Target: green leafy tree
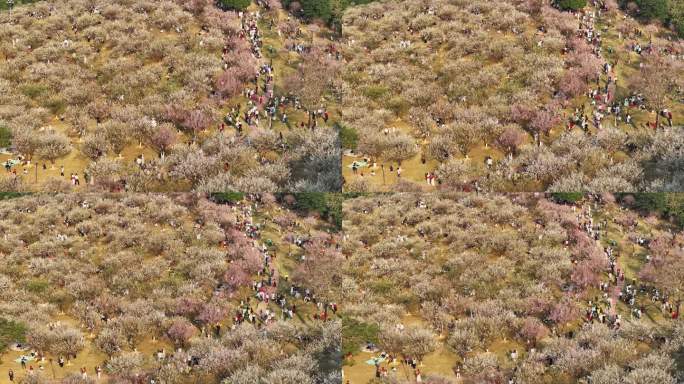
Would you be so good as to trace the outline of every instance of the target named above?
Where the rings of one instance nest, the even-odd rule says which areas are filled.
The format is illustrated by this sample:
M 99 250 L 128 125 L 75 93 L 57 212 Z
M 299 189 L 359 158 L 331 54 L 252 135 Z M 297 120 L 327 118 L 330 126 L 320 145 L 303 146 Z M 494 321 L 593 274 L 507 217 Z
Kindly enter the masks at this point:
M 356 150 L 358 144 L 359 136 L 357 131 L 353 128 L 341 125 L 339 127 L 339 132 L 340 138 L 343 148 L 347 149 Z
M 10 343 L 17 342 L 25 343 L 26 327 L 21 323 L 15 322 L 0 318 L 0 353 L 4 352 L 4 350 L 8 347 Z
M 655 213 L 662 214 L 666 212 L 667 208 L 667 203 L 665 194 L 659 193 L 634 193 L 633 196 L 635 200 L 634 206 L 639 210 L 646 213 Z
M 331 223 L 336 231 L 341 229 L 343 216 L 342 211 L 342 204 L 346 196 L 342 194 L 336 193 L 304 192 L 291 195 L 282 193 L 277 195 L 280 201 L 284 200 L 288 197 L 294 197 L 293 208 L 303 214 L 317 213 L 322 218 Z
M 680 194 L 670 194 L 666 196 L 667 198 L 667 208 L 669 216 L 681 227 L 684 228 L 684 196 Z M 658 195 L 664 195 L 663 193 Z
M 329 0 L 301 0 L 300 4 L 302 8 L 302 12 L 305 19 L 310 20 L 316 19 L 320 19 L 326 22 L 330 22 L 332 15 L 332 8 Z
M 668 9 L 668 0 L 637 0 L 636 3 L 638 6 L 640 11 L 639 15 L 643 18 L 648 19 L 658 19 L 664 21 L 667 19 L 669 14 Z
M 211 200 L 219 204 L 233 204 L 243 200 L 244 198 L 244 193 L 236 192 L 232 192 L 212 193 L 211 196 Z
M 33 3 L 38 1 L 40 0 L 15 0 L 14 2 L 14 6 Z M 2 0 L 1 2 L 0 0 L 0 10 L 6 10 L 10 8 L 10 4 L 6 0 Z
M 350 317 L 344 316 L 342 319 L 342 344 L 343 354 L 346 355 L 350 353 L 358 353 L 360 350 L 362 345 L 367 342 L 378 343 L 378 334 L 380 330 L 378 325 L 370 323 L 366 323 Z
M 571 10 L 573 11 L 578 10 L 583 8 L 587 6 L 587 1 L 585 0 L 559 0 L 558 3 L 558 7 L 563 10 Z
M 11 137 L 12 137 L 10 129 L 4 126 L 0 126 L 0 148 L 7 147 L 11 146 Z
M 218 0 L 218 4 L 221 9 L 228 10 L 243 10 L 247 8 L 251 3 L 251 0 Z
M 566 204 L 574 204 L 580 201 L 584 198 L 584 194 L 580 192 L 558 192 L 551 195 L 553 200 L 559 203 Z
M 684 37 L 684 1 L 680 0 L 675 0 L 670 3 L 669 16 L 673 27 L 680 37 Z

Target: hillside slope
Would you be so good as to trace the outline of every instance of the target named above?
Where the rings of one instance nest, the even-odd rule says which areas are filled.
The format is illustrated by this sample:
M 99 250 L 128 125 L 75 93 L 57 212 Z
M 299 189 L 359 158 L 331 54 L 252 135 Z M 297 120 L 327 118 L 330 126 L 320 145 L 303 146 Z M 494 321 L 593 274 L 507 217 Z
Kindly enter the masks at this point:
M 299 87 L 287 87 L 296 80 L 300 63 L 314 60 L 318 69 L 335 66 L 321 51 L 326 47 L 324 35 L 312 43 L 310 34 L 298 32 L 305 27 L 288 18 L 280 9 L 252 5 L 247 12 L 221 11 L 210 1 L 172 1 L 152 2 L 141 0 L 113 4 L 105 1 L 67 1 L 39 2 L 14 8 L 14 13 L 0 12 L 0 90 L 0 131 L 11 132 L 10 149 L 0 154 L 1 163 L 7 170 L 0 179 L 2 189 L 45 190 L 93 189 L 143 191 L 214 191 L 232 189 L 249 192 L 286 191 L 338 191 L 341 187 L 339 143 L 336 131 L 332 127 L 333 114 L 325 109 L 326 79 L 310 86 L 316 90 L 302 95 Z M 289 43 L 308 49 L 296 52 L 285 45 Z
M 684 45 L 669 31 L 654 25 L 641 25 L 618 9 L 615 2 L 595 2 L 578 12 L 561 12 L 544 1 L 497 1 L 427 0 L 419 1 L 380 1 L 347 9 L 343 21 L 345 69 L 342 75 L 343 124 L 358 135 L 358 141 L 349 141 L 343 169 L 348 191 L 429 190 L 441 187 L 461 190 L 520 191 L 677 191 L 682 189 L 682 144 L 684 56 Z

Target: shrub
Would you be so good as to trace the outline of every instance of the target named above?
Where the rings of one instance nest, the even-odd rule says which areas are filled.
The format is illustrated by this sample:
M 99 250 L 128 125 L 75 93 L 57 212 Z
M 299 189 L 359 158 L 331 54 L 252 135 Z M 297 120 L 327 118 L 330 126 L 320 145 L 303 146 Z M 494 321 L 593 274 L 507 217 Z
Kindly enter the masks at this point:
M 31 280 L 26 283 L 25 288 L 28 291 L 33 293 L 40 294 L 46 291 L 49 287 L 49 282 L 45 280 L 36 278 Z
M 48 88 L 42 85 L 36 84 L 31 84 L 24 86 L 22 89 L 22 93 L 28 97 L 34 99 L 48 91 Z

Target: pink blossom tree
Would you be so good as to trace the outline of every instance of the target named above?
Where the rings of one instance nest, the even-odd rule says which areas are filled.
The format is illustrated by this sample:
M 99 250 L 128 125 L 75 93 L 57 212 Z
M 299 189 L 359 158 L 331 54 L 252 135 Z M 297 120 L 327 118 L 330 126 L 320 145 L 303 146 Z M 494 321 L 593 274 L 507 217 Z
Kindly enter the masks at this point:
M 150 139 L 150 143 L 159 153 L 161 158 L 164 159 L 166 152 L 176 143 L 177 139 L 177 133 L 175 129 L 168 124 L 161 124 L 156 130 L 153 134 Z
M 173 320 L 171 325 L 168 330 L 167 333 L 172 340 L 178 345 L 182 346 L 186 345 L 189 340 L 197 334 L 197 328 L 184 317 L 178 317 Z

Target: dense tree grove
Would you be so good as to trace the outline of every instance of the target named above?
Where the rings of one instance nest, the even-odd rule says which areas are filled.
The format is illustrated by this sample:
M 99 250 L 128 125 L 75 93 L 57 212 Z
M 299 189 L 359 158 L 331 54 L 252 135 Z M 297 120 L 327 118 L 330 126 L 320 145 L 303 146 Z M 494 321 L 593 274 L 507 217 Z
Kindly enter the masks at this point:
M 76 374 L 83 365 L 88 377 L 94 377 L 98 368 L 109 383 L 161 382 L 166 383 L 338 383 L 340 371 L 340 322 L 335 319 L 331 292 L 338 273 L 329 267 L 339 265 L 341 254 L 336 248 L 337 236 L 329 234 L 329 225 L 312 215 L 294 213 L 270 195 L 251 196 L 229 204 L 218 204 L 194 195 L 128 195 L 62 194 L 25 196 L 0 202 L 0 314 L 0 354 L 9 344 L 25 343 L 26 347 L 9 355 L 30 358 L 24 371 L 15 369 L 22 380 L 51 381 L 55 376 L 80 383 Z M 282 197 L 294 206 L 297 196 Z
M 650 21 L 659 21 L 669 26 L 677 32 L 680 36 L 684 37 L 684 1 L 678 0 L 636 0 L 634 1 L 620 0 L 620 5 L 629 12 L 633 13 L 637 17 L 643 20 Z
M 72 185 L 136 191 L 173 190 L 215 191 L 233 189 L 251 192 L 282 191 L 340 191 L 338 136 L 323 102 L 337 61 L 324 55 L 324 41 L 297 51 L 293 49 L 311 38 L 296 22 L 286 21 L 277 1 L 263 2 L 249 13 L 239 13 L 233 9 L 246 7 L 251 1 L 225 4 L 226 12 L 209 0 L 147 2 L 63 1 L 17 6 L 11 18 L 7 12 L 0 12 L 0 62 L 3 68 L 0 74 L 0 144 L 11 141 L 11 156 L 0 155 L 0 159 L 9 172 L 2 175 L 2 183 L 12 188 L 59 190 L 68 188 L 70 173 Z M 308 89 L 284 89 L 287 78 L 274 77 L 275 71 L 287 75 L 298 68 Z M 302 104 L 310 115 L 315 115 L 314 127 L 300 125 Z M 295 34 L 280 34 L 281 29 L 294 28 Z M 287 61 L 275 70 L 274 59 Z M 6 181 L 11 175 L 22 180 Z
M 561 204 L 540 195 L 402 194 L 361 197 L 344 201 L 345 277 L 341 285 L 340 302 L 348 303 L 342 308 L 344 349 L 347 353 L 345 371 L 350 378 L 373 377 L 373 364 L 364 362 L 371 356 L 385 356 L 375 370 L 380 382 L 415 382 L 418 375 L 428 383 L 506 383 L 572 383 L 581 382 L 604 383 L 675 383 L 684 373 L 675 363 L 684 344 L 684 327 L 679 317 L 683 277 L 682 230 L 643 211 L 643 216 L 617 203 L 613 195 L 591 196 Z M 620 198 L 634 204 L 635 196 L 626 194 Z M 679 197 L 654 195 L 665 200 Z M 394 358 L 398 363 L 385 365 Z
M 683 159 L 678 146 L 662 147 L 663 142 L 681 142 L 684 45 L 665 30 L 652 25 L 642 26 L 618 11 L 615 1 L 559 2 L 576 11 L 563 12 L 546 1 L 482 1 L 438 0 L 406 2 L 388 0 L 348 9 L 343 16 L 346 64 L 341 83 L 343 126 L 357 133 L 358 141 L 343 141 L 354 157 L 344 163 L 348 190 L 413 190 L 439 187 L 501 191 L 681 191 L 681 173 L 671 167 Z

